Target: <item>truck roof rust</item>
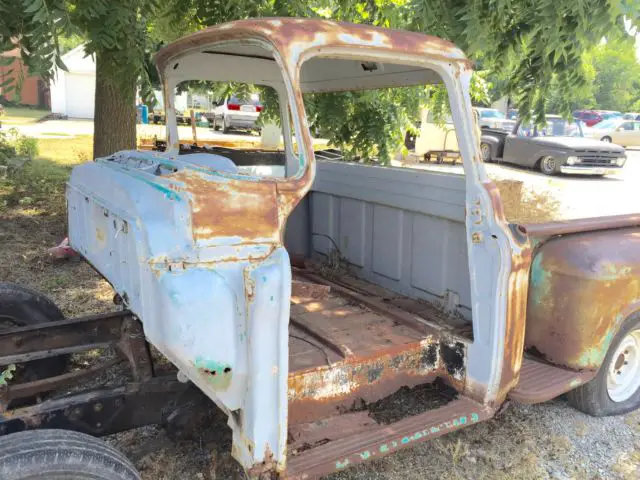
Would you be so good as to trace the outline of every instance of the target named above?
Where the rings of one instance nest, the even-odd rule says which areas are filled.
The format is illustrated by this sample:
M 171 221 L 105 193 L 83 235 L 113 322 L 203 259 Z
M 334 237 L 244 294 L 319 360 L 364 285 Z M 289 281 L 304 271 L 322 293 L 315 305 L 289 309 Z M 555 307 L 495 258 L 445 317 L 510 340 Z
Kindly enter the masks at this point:
M 161 49 L 156 56 L 156 64 L 161 73 L 165 70 L 169 63 L 187 51 L 206 45 L 225 41 L 258 38 L 274 46 L 286 63 L 292 70 L 299 62 L 304 53 L 321 47 L 336 48 L 365 48 L 381 52 L 393 52 L 403 54 L 434 57 L 469 64 L 463 52 L 450 42 L 439 38 L 418 33 L 399 30 L 391 30 L 368 25 L 344 23 L 328 20 L 293 18 L 266 18 L 235 21 L 211 27 L 184 37 Z

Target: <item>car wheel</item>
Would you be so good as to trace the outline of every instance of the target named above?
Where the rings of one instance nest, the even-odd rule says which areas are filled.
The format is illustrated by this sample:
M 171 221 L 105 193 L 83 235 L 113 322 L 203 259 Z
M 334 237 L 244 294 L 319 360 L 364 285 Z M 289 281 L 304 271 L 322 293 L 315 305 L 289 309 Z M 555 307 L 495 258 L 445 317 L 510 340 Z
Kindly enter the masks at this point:
M 230 127 L 228 124 L 227 119 L 228 118 L 224 117 L 222 119 L 222 133 L 227 134 L 229 131 Z
M 481 143 L 480 149 L 481 151 L 482 160 L 486 163 L 488 163 L 492 161 L 492 153 L 490 145 L 486 143 Z
M 601 141 L 608 143 L 611 143 L 612 141 L 611 137 L 607 136 L 605 136 L 601 138 Z
M 541 159 L 539 163 L 539 167 L 541 172 L 547 175 L 556 175 L 557 171 L 558 164 L 555 158 L 551 156 L 546 156 Z
M 60 480 L 140 480 L 140 475 L 128 459 L 120 452 L 106 443 L 88 435 L 72 431 L 62 430 L 33 430 L 11 434 L 0 438 L 0 477 L 4 480 L 31 480 L 35 479 Z
M 567 395 L 570 404 L 577 409 L 593 416 L 602 416 L 622 414 L 636 410 L 640 407 L 640 314 L 636 314 L 626 321 L 612 342 L 596 377 L 589 382 L 571 391 Z

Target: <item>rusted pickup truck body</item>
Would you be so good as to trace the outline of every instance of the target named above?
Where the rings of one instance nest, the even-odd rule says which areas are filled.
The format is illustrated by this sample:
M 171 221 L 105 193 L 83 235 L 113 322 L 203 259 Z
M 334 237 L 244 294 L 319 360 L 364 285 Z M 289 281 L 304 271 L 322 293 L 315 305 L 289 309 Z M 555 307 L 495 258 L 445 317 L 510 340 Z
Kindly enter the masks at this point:
M 168 138 L 166 152 L 123 152 L 74 168 L 67 189 L 70 243 L 111 283 L 129 311 L 141 320 L 146 338 L 180 370 L 179 378 L 192 382 L 225 412 L 233 434 L 233 455 L 253 477 L 273 473 L 288 478 L 310 478 L 380 456 L 491 417 L 510 395 L 523 401 L 544 401 L 594 378 L 619 327 L 640 307 L 640 215 L 528 227 L 507 223 L 498 191 L 484 171 L 468 93 L 472 67 L 461 51 L 448 42 L 421 34 L 320 20 L 264 19 L 233 22 L 192 34 L 160 50 L 156 61 L 164 85 Z M 305 115 L 303 93 L 430 84 L 441 80 L 447 85 L 465 176 L 316 159 Z M 182 80 L 242 81 L 273 87 L 279 95 L 284 135 L 286 176 L 280 179 L 243 174 L 228 157 L 207 153 L 180 155 L 173 91 Z M 381 418 L 374 413 L 381 402 L 406 388 L 446 391 L 444 402 L 403 418 Z M 321 267 L 338 253 L 342 269 Z

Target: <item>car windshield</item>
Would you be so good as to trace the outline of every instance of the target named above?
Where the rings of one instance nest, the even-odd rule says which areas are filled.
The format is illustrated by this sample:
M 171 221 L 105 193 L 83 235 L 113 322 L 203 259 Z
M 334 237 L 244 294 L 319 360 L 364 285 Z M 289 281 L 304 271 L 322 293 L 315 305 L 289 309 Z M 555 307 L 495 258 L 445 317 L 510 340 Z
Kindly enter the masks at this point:
M 481 118 L 493 118 L 504 119 L 505 115 L 499 111 L 491 109 L 492 110 L 481 110 L 480 113 Z
M 249 105 L 260 106 L 261 104 L 258 95 L 253 94 L 249 96 L 241 96 L 235 95 L 231 96 L 227 103 L 231 104 Z
M 622 117 L 622 114 L 619 112 L 606 112 L 608 113 L 603 113 L 602 115 L 605 120 L 608 119 L 613 119 Z
M 518 136 L 535 137 L 541 136 L 552 137 L 583 137 L 582 122 L 569 122 L 560 118 L 552 118 L 547 120 L 546 124 L 542 126 L 534 126 L 534 124 L 530 122 L 521 124 L 518 130 Z
M 621 122 L 620 121 L 620 120 L 615 119 L 611 119 L 609 120 L 605 120 L 600 122 L 593 126 L 594 129 L 611 130 L 615 129 Z

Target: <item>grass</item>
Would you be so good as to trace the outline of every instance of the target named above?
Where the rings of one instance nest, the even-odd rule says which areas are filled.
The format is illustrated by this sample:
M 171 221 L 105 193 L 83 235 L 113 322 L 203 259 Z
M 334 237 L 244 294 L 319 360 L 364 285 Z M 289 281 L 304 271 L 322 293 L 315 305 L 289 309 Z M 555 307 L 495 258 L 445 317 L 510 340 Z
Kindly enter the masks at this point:
M 27 163 L 23 168 L 0 180 L 0 211 L 18 206 L 29 207 L 36 212 L 39 210 L 50 211 L 64 208 L 64 193 L 65 183 L 73 166 L 88 161 L 92 156 L 93 140 L 91 136 L 80 136 L 70 139 L 39 139 L 38 145 L 41 153 L 39 157 Z
M 5 116 L 0 117 L 0 121 L 4 124 L 11 125 L 33 123 L 50 113 L 50 111 L 26 107 L 5 107 Z
M 0 251 L 0 282 L 7 281 L 31 287 L 48 295 L 68 315 L 72 316 L 106 311 L 112 308 L 113 290 L 84 262 L 75 261 L 55 262 L 47 256 L 47 249 L 60 243 L 67 233 L 65 195 L 65 184 L 73 167 L 92 158 L 92 136 L 79 136 L 72 138 L 38 139 L 40 155 L 17 170 L 9 172 L 6 178 L 0 178 L 0 245 L 4 247 Z

